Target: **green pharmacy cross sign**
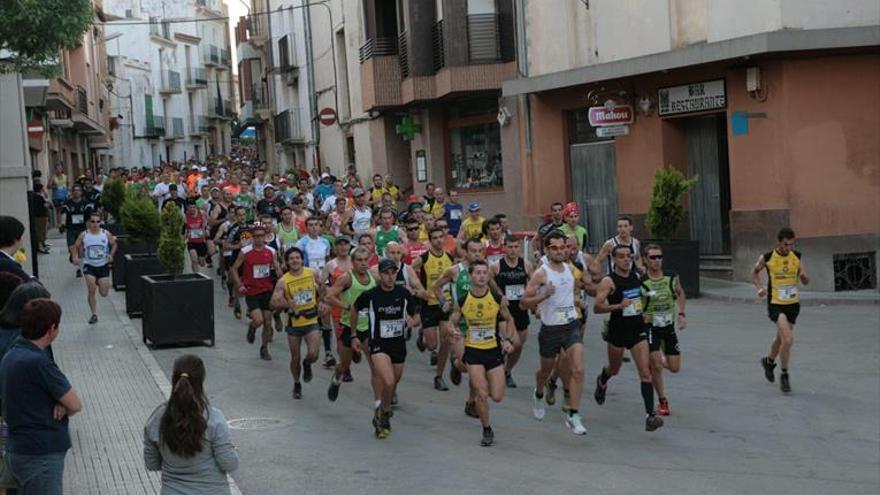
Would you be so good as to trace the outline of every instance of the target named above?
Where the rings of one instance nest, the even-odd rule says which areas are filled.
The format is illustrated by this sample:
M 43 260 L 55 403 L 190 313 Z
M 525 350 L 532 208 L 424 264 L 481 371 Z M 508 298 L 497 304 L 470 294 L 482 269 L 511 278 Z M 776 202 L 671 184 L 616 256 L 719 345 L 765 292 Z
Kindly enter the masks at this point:
M 421 133 L 421 125 L 414 124 L 410 116 L 404 116 L 400 124 L 396 125 L 395 129 L 397 134 L 401 136 L 406 141 L 410 141 L 414 139 L 415 135 Z

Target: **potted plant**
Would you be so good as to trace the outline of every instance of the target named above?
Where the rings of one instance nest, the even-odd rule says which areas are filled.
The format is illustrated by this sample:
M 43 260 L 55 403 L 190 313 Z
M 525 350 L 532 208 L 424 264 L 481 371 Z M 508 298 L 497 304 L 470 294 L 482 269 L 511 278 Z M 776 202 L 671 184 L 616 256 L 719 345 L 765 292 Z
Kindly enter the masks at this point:
M 150 199 L 144 195 L 138 194 L 130 194 L 120 209 L 120 214 L 127 236 L 123 243 L 124 247 L 123 264 L 119 269 L 121 270 L 126 292 L 126 310 L 129 316 L 140 316 L 142 304 L 142 287 L 141 276 L 146 274 L 161 273 L 163 269 L 156 254 L 156 247 L 159 235 L 159 217 L 158 212 Z
M 683 199 L 688 192 L 698 181 L 698 177 L 687 178 L 677 169 L 671 165 L 665 168 L 657 168 L 654 173 L 654 181 L 646 223 L 646 227 L 654 239 L 648 241 L 661 245 L 664 255 L 663 268 L 678 273 L 683 288 L 688 298 L 699 297 L 700 288 L 699 271 L 700 254 L 699 253 L 699 241 L 682 239 L 679 229 L 685 217 Z
M 211 278 L 201 273 L 183 274 L 185 263 L 186 247 L 183 234 L 184 219 L 176 204 L 168 202 L 161 213 L 161 232 L 159 240 L 158 257 L 164 271 L 162 274 L 148 274 L 141 277 L 143 285 L 143 316 L 142 331 L 143 341 L 153 346 L 209 341 L 214 346 L 214 317 L 213 284 Z
M 123 180 L 118 179 L 109 179 L 105 181 L 101 193 L 101 202 L 106 212 L 110 214 L 106 224 L 106 229 L 116 236 L 122 235 L 124 230 L 120 218 L 120 210 L 126 198 L 126 189 Z

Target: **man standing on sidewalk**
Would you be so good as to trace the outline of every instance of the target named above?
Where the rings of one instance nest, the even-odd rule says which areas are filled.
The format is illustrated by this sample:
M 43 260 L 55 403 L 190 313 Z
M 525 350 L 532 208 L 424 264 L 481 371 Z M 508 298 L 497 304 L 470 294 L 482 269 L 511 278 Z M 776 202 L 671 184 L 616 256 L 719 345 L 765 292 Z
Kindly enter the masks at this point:
M 761 359 L 766 379 L 772 383 L 775 379 L 775 357 L 781 356 L 781 366 L 780 387 L 783 393 L 791 392 L 788 370 L 791 349 L 793 342 L 793 330 L 800 310 L 798 283 L 809 284 L 809 278 L 804 269 L 800 252 L 794 250 L 795 234 L 792 229 L 785 227 L 778 232 L 778 243 L 776 249 L 761 255 L 752 271 L 752 280 L 759 298 L 767 298 L 769 318 L 776 324 L 777 333 L 767 356 Z M 766 289 L 761 283 L 760 272 L 767 270 L 768 283 Z

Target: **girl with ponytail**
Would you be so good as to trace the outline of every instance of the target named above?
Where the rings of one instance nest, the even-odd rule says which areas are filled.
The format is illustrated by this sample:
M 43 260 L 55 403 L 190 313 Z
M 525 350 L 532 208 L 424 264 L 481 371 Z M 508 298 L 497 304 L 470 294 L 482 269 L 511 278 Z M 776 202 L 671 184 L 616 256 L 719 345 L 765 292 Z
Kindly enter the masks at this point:
M 180 357 L 175 361 L 172 376 L 172 391 L 168 401 L 157 408 L 148 420 L 144 433 L 144 451 L 145 463 L 148 470 L 162 471 L 162 494 L 230 494 L 226 474 L 237 469 L 239 459 L 231 440 L 226 420 L 221 411 L 209 405 L 204 390 L 205 369 L 203 361 L 197 356 L 188 354 Z

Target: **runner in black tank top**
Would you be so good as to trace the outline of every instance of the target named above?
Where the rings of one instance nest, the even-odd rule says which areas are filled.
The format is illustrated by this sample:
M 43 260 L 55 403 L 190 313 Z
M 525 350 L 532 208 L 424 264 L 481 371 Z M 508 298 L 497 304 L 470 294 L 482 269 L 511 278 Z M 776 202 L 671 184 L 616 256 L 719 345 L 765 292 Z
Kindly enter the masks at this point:
M 504 254 L 497 263 L 491 265 L 491 280 L 493 288 L 506 297 L 509 304 L 508 308 L 513 318 L 518 333 L 513 340 L 514 350 L 507 358 L 505 367 L 506 383 L 509 388 L 515 388 L 516 384 L 511 374 L 513 368 L 517 363 L 521 355 L 527 337 L 530 321 L 528 310 L 520 306 L 520 301 L 525 291 L 532 269 L 531 263 L 519 257 L 521 242 L 516 236 L 506 236 L 504 243 Z

